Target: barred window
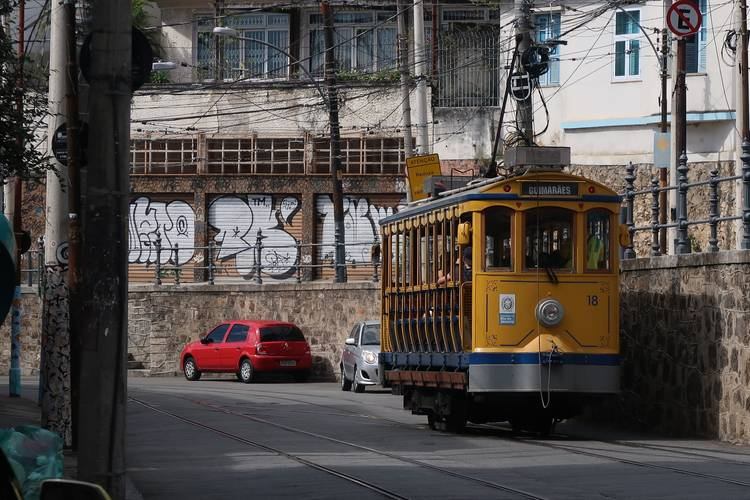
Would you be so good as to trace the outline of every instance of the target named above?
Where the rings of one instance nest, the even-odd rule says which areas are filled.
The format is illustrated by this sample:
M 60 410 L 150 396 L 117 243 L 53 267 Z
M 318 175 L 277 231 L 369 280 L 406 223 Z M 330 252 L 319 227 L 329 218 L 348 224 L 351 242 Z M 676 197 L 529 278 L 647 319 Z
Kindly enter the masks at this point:
M 130 150 L 131 154 L 130 167 L 131 174 L 195 174 L 197 170 L 197 140 L 193 138 L 143 138 L 132 140 Z
M 274 46 L 286 52 L 289 48 L 289 16 L 285 14 L 268 13 L 230 14 L 221 20 L 219 24 L 236 29 L 239 33 L 240 38 L 217 38 L 212 32 L 215 25 L 213 20 L 203 19 L 196 21 L 196 51 L 195 56 L 199 79 L 270 79 L 287 78 L 289 74 L 289 58 Z M 216 61 L 217 53 L 216 43 L 220 44 L 218 54 L 223 61 Z
M 402 166 L 405 161 L 405 155 L 402 138 L 383 138 L 359 137 L 357 138 L 341 138 L 342 174 L 365 174 L 398 175 L 403 171 Z M 331 152 L 329 139 L 315 139 L 313 146 L 313 173 L 329 173 L 331 166 Z

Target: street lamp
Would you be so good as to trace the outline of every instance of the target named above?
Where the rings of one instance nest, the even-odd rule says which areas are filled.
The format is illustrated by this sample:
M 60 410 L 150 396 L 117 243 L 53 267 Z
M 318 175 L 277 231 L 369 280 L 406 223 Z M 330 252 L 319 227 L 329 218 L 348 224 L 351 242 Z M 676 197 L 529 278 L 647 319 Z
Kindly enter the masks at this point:
M 290 61 L 294 62 L 307 77 L 314 86 L 326 105 L 328 105 L 328 100 L 326 95 L 322 89 L 319 83 L 300 61 L 285 50 L 277 46 L 261 40 L 241 36 L 239 32 L 234 28 L 222 26 L 216 26 L 212 31 L 214 35 L 232 38 L 239 40 L 248 41 L 262 45 L 275 50 L 286 56 Z
M 177 68 L 177 64 L 173 62 L 165 61 L 156 61 L 152 63 L 152 71 L 166 71 L 173 70 Z

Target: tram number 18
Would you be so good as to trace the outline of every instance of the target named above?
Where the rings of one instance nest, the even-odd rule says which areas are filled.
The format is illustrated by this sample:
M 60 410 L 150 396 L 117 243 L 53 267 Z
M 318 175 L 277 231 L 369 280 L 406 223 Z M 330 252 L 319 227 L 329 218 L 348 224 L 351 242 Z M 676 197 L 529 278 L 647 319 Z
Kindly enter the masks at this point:
M 587 298 L 587 304 L 590 306 L 598 306 L 599 304 L 599 299 L 598 295 L 588 295 Z

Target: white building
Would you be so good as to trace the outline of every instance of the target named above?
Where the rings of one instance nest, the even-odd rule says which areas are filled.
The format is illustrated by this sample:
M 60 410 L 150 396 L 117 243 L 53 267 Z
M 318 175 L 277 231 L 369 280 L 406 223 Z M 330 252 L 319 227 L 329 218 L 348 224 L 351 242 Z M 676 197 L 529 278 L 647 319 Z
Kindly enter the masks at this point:
M 166 77 L 177 85 L 153 86 L 137 94 L 133 107 L 134 136 L 149 131 L 171 134 L 184 132 L 237 133 L 267 135 L 324 134 L 328 120 L 316 90 L 295 61 L 268 47 L 248 40 L 220 39 L 211 32 L 216 24 L 237 28 L 245 37 L 264 41 L 287 50 L 316 78 L 322 72 L 322 20 L 316 3 L 285 5 L 251 2 L 208 3 L 195 0 L 158 0 L 153 19 L 154 27 L 161 32 L 162 58 L 182 65 Z M 566 145 L 572 147 L 574 163 L 595 164 L 651 163 L 653 133 L 659 126 L 660 64 L 657 52 L 660 48 L 664 3 L 651 1 L 617 6 L 579 2 L 564 5 L 553 3 L 533 9 L 536 41 L 559 39 L 567 44 L 554 46 L 549 72 L 538 79 L 549 117 L 538 92 L 534 94 L 537 142 L 546 145 Z M 514 5 L 503 2 L 490 7 L 476 4 L 438 4 L 435 20 L 429 2 L 425 5 L 425 21 L 431 79 L 430 134 L 433 150 L 445 160 L 488 160 L 505 82 L 505 71 L 513 51 Z M 394 5 L 374 2 L 372 7 L 336 6 L 336 54 L 343 82 L 342 134 L 400 137 L 401 101 L 397 86 L 396 14 Z M 732 2 L 700 0 L 704 20 L 699 34 L 688 42 L 687 63 L 688 153 L 691 161 L 735 158 L 735 60 L 726 38 L 736 22 Z M 515 103 L 511 101 L 504 123 L 513 123 Z M 668 81 L 670 111 L 674 79 Z M 673 75 L 674 57 L 667 61 Z

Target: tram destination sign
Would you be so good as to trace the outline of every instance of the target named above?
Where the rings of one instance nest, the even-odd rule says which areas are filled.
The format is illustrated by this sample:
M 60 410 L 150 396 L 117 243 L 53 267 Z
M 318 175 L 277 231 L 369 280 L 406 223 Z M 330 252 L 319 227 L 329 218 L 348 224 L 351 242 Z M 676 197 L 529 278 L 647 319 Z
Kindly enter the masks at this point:
M 550 182 L 526 182 L 522 184 L 522 195 L 531 196 L 578 196 L 578 183 Z

